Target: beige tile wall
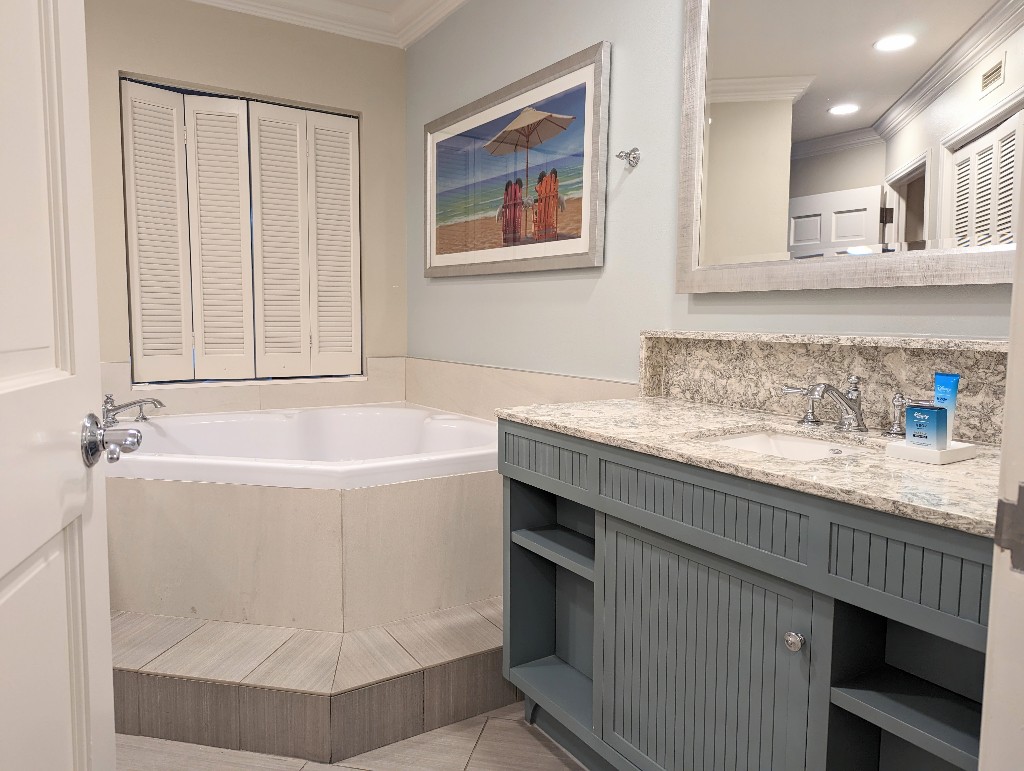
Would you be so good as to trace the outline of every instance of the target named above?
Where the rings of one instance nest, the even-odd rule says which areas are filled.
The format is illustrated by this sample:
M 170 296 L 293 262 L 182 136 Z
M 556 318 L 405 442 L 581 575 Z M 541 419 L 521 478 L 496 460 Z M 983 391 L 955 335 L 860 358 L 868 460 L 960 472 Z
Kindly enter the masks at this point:
M 501 548 L 502 504 L 500 475 L 492 471 L 345 491 L 112 478 L 107 480 L 111 605 L 117 610 L 342 632 L 361 629 L 444 608 L 482 600 L 501 593 Z
M 639 394 L 637 384 L 440 361 L 409 358 L 406 365 L 406 399 L 411 402 L 493 420 L 495 409 L 539 403 L 550 403 L 622 398 L 634 398 Z

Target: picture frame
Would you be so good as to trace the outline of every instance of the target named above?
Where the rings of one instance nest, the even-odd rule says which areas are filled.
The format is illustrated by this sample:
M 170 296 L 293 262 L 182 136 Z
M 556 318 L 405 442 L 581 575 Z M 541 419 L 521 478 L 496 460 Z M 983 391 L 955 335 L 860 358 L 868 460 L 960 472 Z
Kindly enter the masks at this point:
M 598 267 L 603 265 L 607 157 L 608 89 L 611 43 L 602 41 L 427 124 L 424 129 L 425 203 L 425 276 L 430 278 Z

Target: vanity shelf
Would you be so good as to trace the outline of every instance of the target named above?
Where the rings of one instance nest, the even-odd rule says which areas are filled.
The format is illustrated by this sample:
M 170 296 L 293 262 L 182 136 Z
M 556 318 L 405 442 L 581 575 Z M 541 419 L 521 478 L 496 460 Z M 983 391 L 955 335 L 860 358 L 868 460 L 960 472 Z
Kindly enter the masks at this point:
M 978 765 L 981 708 L 980 704 L 894 667 L 884 665 L 845 683 L 831 688 L 831 700 L 833 704 L 890 733 L 962 769 L 976 769 Z
M 593 731 L 593 680 L 554 654 L 511 669 L 512 682 L 526 692 L 539 704 L 563 723 L 578 733 Z
M 562 526 L 557 525 L 549 527 L 516 530 L 511 533 L 511 541 L 591 582 L 594 580 L 594 563 L 595 543 L 593 539 Z

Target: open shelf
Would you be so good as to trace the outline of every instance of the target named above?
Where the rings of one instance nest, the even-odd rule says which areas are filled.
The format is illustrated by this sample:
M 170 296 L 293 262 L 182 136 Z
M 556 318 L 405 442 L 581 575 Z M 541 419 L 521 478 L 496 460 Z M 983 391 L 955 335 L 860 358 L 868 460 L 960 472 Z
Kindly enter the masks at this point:
M 846 683 L 831 688 L 831 700 L 833 704 L 960 768 L 976 770 L 978 763 L 981 711 L 980 704 L 894 667 L 883 665 Z
M 593 683 L 591 679 L 558 657 L 553 655 L 511 668 L 511 681 L 562 723 L 578 731 L 593 732 Z
M 594 578 L 594 561 L 595 545 L 594 540 L 567 528 L 557 525 L 539 528 L 514 530 L 511 534 L 512 542 L 592 582 Z

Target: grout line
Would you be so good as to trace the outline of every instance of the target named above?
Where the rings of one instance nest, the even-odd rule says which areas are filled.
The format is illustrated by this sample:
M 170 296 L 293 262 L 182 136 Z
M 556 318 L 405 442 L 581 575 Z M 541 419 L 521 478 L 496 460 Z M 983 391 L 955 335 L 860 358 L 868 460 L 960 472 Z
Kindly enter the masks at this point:
M 466 771 L 471 763 L 474 755 L 478 747 L 484 731 L 491 718 L 485 718 L 481 727 L 480 731 L 462 771 Z
M 329 698 L 336 694 L 335 687 L 337 681 L 340 664 L 340 660 L 343 648 L 345 644 L 345 639 L 346 633 L 341 633 L 341 643 L 339 646 L 338 657 L 337 657 L 331 682 L 327 696 Z
M 188 634 L 143 664 L 134 671 L 142 673 L 145 668 L 152 664 L 156 660 L 166 653 L 179 645 L 208 624 L 210 620 L 202 619 L 197 619 L 203 622 Z M 155 674 L 150 672 L 146 673 Z
M 291 641 L 300 630 L 294 629 L 291 635 L 283 641 L 280 645 L 276 647 L 250 671 L 243 676 L 237 684 L 240 686 L 255 687 L 260 687 L 255 684 L 246 684 L 244 681 L 255 672 L 258 668 Z

